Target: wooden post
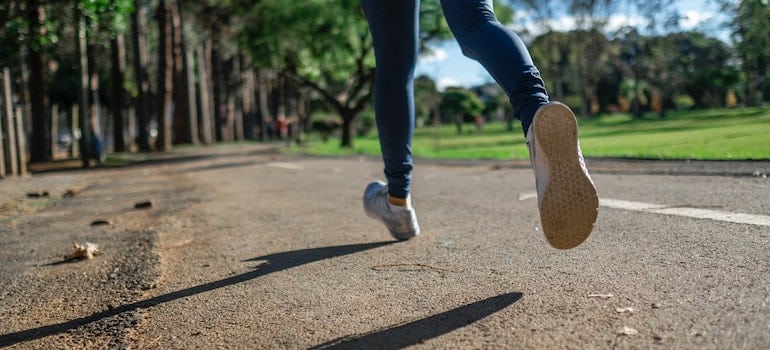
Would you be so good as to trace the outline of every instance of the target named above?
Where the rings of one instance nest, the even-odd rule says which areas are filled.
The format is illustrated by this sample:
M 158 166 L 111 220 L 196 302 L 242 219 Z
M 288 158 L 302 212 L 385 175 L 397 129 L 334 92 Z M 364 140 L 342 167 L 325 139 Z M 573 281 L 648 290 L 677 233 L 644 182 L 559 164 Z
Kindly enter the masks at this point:
M 237 115 L 237 108 L 234 94 L 230 94 L 227 99 L 226 104 L 226 109 L 227 111 L 226 115 L 227 121 L 226 125 L 227 133 L 227 141 L 231 142 L 236 141 L 242 140 L 242 124 L 239 125 Z M 239 126 L 241 130 L 241 137 L 239 140 L 237 134 Z
M 0 114 L 0 178 L 4 178 L 6 175 L 6 169 L 4 149 L 5 149 L 4 144 L 4 138 L 3 131 L 4 129 L 1 121 L 2 117 L 3 114 Z M 7 100 L 3 100 L 4 104 L 8 104 Z
M 19 108 L 16 111 L 15 125 L 17 142 L 17 148 L 18 156 L 17 154 L 18 164 L 18 175 L 23 176 L 27 176 L 27 154 L 26 139 L 23 124 L 23 109 Z
M 11 89 L 11 82 L 10 69 L 6 67 L 3 71 L 3 87 L 4 93 L 3 98 L 6 103 L 4 103 L 5 109 L 5 117 L 2 123 L 7 135 L 7 147 L 8 163 L 10 166 L 8 170 L 10 175 L 18 174 L 16 142 L 16 130 L 14 126 L 14 110 Z
M 76 104 L 72 106 L 72 117 L 70 129 L 71 131 L 71 152 L 70 156 L 73 158 L 77 158 L 80 157 L 80 137 L 82 137 L 81 132 L 79 126 L 79 121 L 80 117 L 79 106 Z
M 6 177 L 5 146 L 4 144 L 5 140 L 4 131 L 2 131 L 6 129 L 3 125 L 3 118 L 4 112 L 0 112 L 0 178 Z M 3 88 L 3 93 L 0 97 L 3 102 L 3 106 L 7 106 L 13 102 L 7 99 L 7 95 L 5 92 L 5 88 Z M 3 82 L 5 82 L 6 78 L 4 75 Z M 2 85 L 5 87 L 5 84 Z
M 58 133 L 59 111 L 59 107 L 57 103 L 52 106 L 51 117 L 51 141 L 50 145 L 51 159 L 54 160 L 57 158 Z
M 128 135 L 125 136 L 126 144 L 126 151 L 132 152 L 136 152 L 138 150 L 135 148 L 136 144 L 136 136 L 135 138 L 136 130 L 136 111 L 133 106 L 129 106 L 126 113 L 127 119 L 127 130 L 123 133 Z

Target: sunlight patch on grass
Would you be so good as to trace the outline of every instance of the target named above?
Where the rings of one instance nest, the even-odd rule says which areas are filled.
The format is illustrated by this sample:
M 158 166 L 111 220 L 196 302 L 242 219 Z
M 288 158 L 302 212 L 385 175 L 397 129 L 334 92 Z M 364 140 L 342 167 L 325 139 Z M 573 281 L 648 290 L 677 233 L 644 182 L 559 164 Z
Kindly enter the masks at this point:
M 744 159 L 770 159 L 770 108 L 743 108 L 741 109 L 670 112 L 664 118 L 651 114 L 637 120 L 626 114 L 604 115 L 596 118 L 580 120 L 580 141 L 585 157 L 614 157 L 627 158 L 717 160 Z M 529 155 L 522 132 L 517 128 L 509 132 L 503 123 L 493 122 L 485 124 L 483 133 L 478 133 L 468 124 L 463 134 L 458 134 L 453 125 L 423 127 L 416 130 L 413 145 L 413 153 L 415 157 L 438 159 L 528 159 Z M 342 156 L 366 154 L 379 155 L 379 143 L 376 135 L 354 138 L 352 149 L 342 149 L 337 138 L 325 143 L 311 140 L 306 147 L 291 149 L 290 152 L 318 155 Z

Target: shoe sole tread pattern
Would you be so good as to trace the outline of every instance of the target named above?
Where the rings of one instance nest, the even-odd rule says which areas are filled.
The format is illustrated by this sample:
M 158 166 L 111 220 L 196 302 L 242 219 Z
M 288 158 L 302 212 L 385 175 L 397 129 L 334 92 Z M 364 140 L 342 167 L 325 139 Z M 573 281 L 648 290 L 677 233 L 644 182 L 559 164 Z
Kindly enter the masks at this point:
M 542 152 L 549 169 L 548 182 L 540 202 L 541 223 L 548 243 L 558 249 L 569 249 L 577 246 L 586 240 L 593 228 L 598 214 L 598 197 L 593 183 L 583 170 L 578 157 L 577 123 L 574 115 L 566 106 L 555 104 L 542 108 L 534 120 L 534 136 L 540 152 Z

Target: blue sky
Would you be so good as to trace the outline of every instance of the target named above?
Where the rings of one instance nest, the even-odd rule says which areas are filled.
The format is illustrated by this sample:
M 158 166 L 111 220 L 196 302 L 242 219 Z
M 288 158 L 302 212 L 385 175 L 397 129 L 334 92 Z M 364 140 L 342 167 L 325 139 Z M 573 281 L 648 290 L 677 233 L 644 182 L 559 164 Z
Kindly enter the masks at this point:
M 459 47 L 453 39 L 432 47 L 434 52 L 429 55 L 421 56 L 417 66 L 416 75 L 427 75 L 433 78 L 441 89 L 447 86 L 463 86 L 468 87 L 494 81 L 480 64 L 462 55 Z M 727 33 L 718 29 L 718 24 L 724 21 L 724 15 L 719 13 L 718 6 L 709 0 L 678 0 L 674 4 L 685 19 L 681 24 L 682 30 L 696 29 L 703 30 L 727 42 L 728 38 Z M 627 15 L 616 15 L 610 22 L 610 28 L 616 28 L 629 23 L 643 23 L 645 19 Z M 555 27 L 567 30 L 574 28 L 573 21 L 567 17 L 559 19 L 559 23 Z M 527 15 L 521 11 L 516 14 Z M 514 22 L 520 23 L 524 21 L 518 20 Z M 518 28 L 514 25 L 514 31 Z

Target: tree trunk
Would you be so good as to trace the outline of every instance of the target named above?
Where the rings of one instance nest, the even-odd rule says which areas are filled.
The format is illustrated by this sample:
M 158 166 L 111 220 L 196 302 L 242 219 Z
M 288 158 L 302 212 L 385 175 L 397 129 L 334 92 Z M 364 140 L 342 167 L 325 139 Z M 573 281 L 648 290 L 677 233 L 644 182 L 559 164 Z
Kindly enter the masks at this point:
M 642 114 L 639 97 L 640 92 L 639 90 L 640 74 L 635 73 L 634 80 L 633 95 L 631 103 L 631 112 L 634 118 L 641 118 Z
M 173 42 L 173 103 L 174 107 L 173 124 L 174 144 L 193 143 L 192 125 L 195 120 L 191 118 L 190 107 L 190 101 L 187 74 L 188 65 L 184 39 L 184 29 L 181 15 L 179 5 L 177 1 L 173 1 L 170 5 L 170 14 L 172 22 Z
M 221 98 L 224 85 L 222 63 L 218 48 L 212 47 L 211 52 L 211 85 L 212 96 L 215 137 L 216 141 L 225 141 L 226 133 L 226 104 L 222 103 Z
M 259 129 L 259 135 L 258 137 L 259 141 L 264 141 L 267 137 L 267 124 L 271 118 L 270 119 L 269 96 L 269 86 L 267 72 L 261 68 L 257 73 L 258 115 L 256 121 L 256 125 Z
M 2 97 L 4 102 L 4 114 L 0 120 L 0 139 L 4 131 L 6 136 L 4 140 L 0 140 L 0 142 L 5 142 L 5 150 L 4 154 L 8 155 L 2 166 L 3 170 L 3 175 L 6 173 L 13 175 L 18 172 L 18 166 L 16 154 L 16 135 L 13 121 L 15 117 L 13 102 L 12 94 L 12 84 L 10 70 L 7 66 L 3 70 L 3 93 Z M 9 167 L 4 167 L 5 163 L 8 163 Z M 2 154 L 0 158 L 5 158 Z
M 592 103 L 591 97 L 588 91 L 587 92 L 588 88 L 584 85 L 582 90 L 581 97 L 581 115 L 584 117 L 591 117 Z
M 297 122 L 296 135 L 295 139 L 296 139 L 297 144 L 304 144 L 304 133 L 306 129 L 309 122 L 309 99 L 308 95 L 306 91 L 300 88 L 297 89 L 296 105 L 295 109 L 298 121 Z
M 187 91 L 188 100 L 187 109 L 189 113 L 190 132 L 192 144 L 197 145 L 200 143 L 199 133 L 198 112 L 198 99 L 196 95 L 196 89 L 194 69 L 194 54 L 188 45 L 184 45 L 185 63 L 185 71 L 187 83 Z M 179 108 L 183 108 L 181 105 Z
M 561 74 L 555 74 L 557 75 L 551 77 L 553 77 L 553 83 L 554 89 L 552 95 L 553 95 L 552 99 L 558 101 L 563 101 L 564 97 L 563 78 L 562 80 Z
M 244 69 L 241 63 L 240 55 L 236 55 L 233 59 L 233 75 L 236 80 L 232 95 L 228 94 L 232 99 L 232 109 L 231 109 L 233 121 L 233 127 L 234 139 L 237 141 L 244 141 L 244 101 L 246 96 L 244 92 L 245 88 L 245 80 Z
M 40 44 L 39 39 L 44 33 L 43 21 L 45 16 L 43 7 L 38 0 L 29 0 L 27 4 L 27 20 L 30 26 L 27 47 L 27 61 L 29 68 L 28 93 L 29 98 L 28 102 L 31 108 L 32 133 L 31 144 L 31 161 L 36 162 L 50 160 L 49 131 L 50 124 L 47 111 L 48 106 L 43 48 Z
M 87 56 L 87 62 L 89 65 L 89 86 L 91 98 L 91 107 L 90 118 L 88 121 L 90 133 L 91 151 L 91 157 L 100 163 L 104 160 L 105 154 L 105 144 L 102 132 L 102 109 L 99 91 L 99 75 L 98 66 L 96 62 L 95 55 L 96 45 L 90 45 Z
M 111 70 L 112 86 L 112 105 L 113 127 L 113 148 L 115 152 L 123 152 L 127 150 L 126 145 L 125 138 L 124 93 L 123 87 L 124 83 L 125 61 L 125 44 L 123 34 L 119 34 L 110 41 L 112 66 Z
M 243 82 L 241 90 L 241 98 L 242 102 L 244 138 L 252 140 L 255 139 L 255 117 L 256 113 L 255 88 L 255 71 L 248 63 L 244 57 L 243 67 L 245 67 L 243 74 Z
M 137 93 L 135 113 L 137 126 L 136 135 L 136 141 L 139 151 L 145 152 L 150 150 L 149 137 L 149 118 L 150 114 L 147 75 L 145 69 L 147 64 L 145 43 L 143 39 L 143 35 L 140 31 L 144 24 L 144 20 L 142 17 L 142 0 L 134 0 L 134 11 L 131 16 L 132 23 L 131 27 L 132 37 L 134 76 Z
M 767 66 L 761 63 L 756 66 L 763 67 L 759 69 L 753 68 L 748 68 L 744 71 L 747 78 L 746 87 L 746 105 L 750 107 L 759 106 L 762 104 L 764 97 L 764 89 L 766 78 L 765 70 Z
M 456 113 L 454 116 L 454 120 L 456 128 L 456 131 L 457 135 L 462 135 L 463 131 L 463 118 L 464 118 L 462 113 Z
M 158 53 L 158 60 L 159 64 L 158 73 L 158 102 L 157 106 L 158 130 L 158 137 L 156 143 L 156 149 L 160 151 L 166 151 L 171 149 L 172 144 L 171 123 L 173 104 L 172 100 L 173 84 L 173 55 L 172 48 L 173 44 L 172 35 L 172 27 L 170 19 L 170 4 L 165 0 L 159 0 L 156 14 L 159 32 Z
M 212 128 L 212 122 L 213 118 L 212 109 L 212 102 L 210 76 L 210 50 L 211 42 L 208 38 L 197 50 L 199 74 L 200 102 L 201 107 L 200 120 L 200 135 L 203 143 L 210 146 L 214 141 L 214 132 Z
M 282 139 L 288 137 L 288 131 L 287 108 L 287 91 L 286 87 L 287 83 L 287 79 L 283 75 L 279 75 L 277 79 L 277 85 L 275 90 L 276 98 L 276 114 L 277 120 L 281 121 L 284 126 L 279 132 Z
M 285 89 L 284 88 L 284 76 L 279 74 L 271 79 L 270 89 L 268 90 L 269 98 L 269 108 L 272 119 L 267 122 L 271 122 L 270 127 L 274 130 L 273 135 L 279 139 L 283 139 L 286 133 L 286 120 L 284 98 Z
M 18 175 L 23 177 L 27 175 L 27 165 L 28 161 L 27 156 L 27 152 L 26 139 L 23 122 L 23 114 L 21 108 L 16 110 L 15 127 L 16 129 L 17 147 L 18 171 Z
M 77 8 L 78 24 L 76 43 L 77 50 L 79 79 L 78 80 L 79 102 L 79 114 L 78 118 L 80 131 L 79 146 L 83 168 L 91 167 L 90 160 L 92 156 L 90 137 L 91 133 L 90 126 L 90 110 L 88 100 L 88 91 L 89 87 L 86 28 L 86 24 L 85 19 L 79 8 Z
M 346 108 L 344 108 L 338 111 L 342 119 L 342 130 L 341 147 L 348 148 L 352 148 L 353 146 L 352 140 L 354 132 L 353 127 L 354 127 L 353 122 L 356 116 L 355 112 Z

